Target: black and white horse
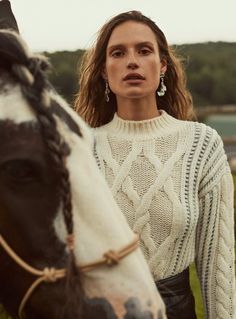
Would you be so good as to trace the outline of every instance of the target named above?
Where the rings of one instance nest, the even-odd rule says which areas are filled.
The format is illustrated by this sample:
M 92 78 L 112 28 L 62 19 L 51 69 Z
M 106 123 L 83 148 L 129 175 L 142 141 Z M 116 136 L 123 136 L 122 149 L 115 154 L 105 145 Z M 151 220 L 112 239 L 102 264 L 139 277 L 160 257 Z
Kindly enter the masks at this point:
M 137 245 L 136 235 L 132 233 L 114 200 L 93 158 L 93 140 L 89 128 L 53 89 L 48 82 L 45 73 L 47 62 L 44 58 L 31 54 L 17 33 L 2 30 L 0 34 L 0 301 L 13 318 L 52 319 L 64 318 L 68 319 L 83 318 L 135 319 L 165 318 L 163 303 L 151 277 L 148 267 Z

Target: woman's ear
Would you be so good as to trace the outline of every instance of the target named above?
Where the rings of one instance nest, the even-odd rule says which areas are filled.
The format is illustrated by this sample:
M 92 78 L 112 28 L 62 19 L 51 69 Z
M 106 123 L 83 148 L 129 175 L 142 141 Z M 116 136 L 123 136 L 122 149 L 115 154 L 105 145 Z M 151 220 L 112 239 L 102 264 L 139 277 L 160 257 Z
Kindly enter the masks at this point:
M 162 59 L 161 64 L 161 69 L 160 70 L 162 74 L 165 74 L 167 70 L 167 63 L 166 59 Z
M 106 70 L 105 65 L 102 70 L 101 75 L 104 80 L 107 80 L 108 79 Z

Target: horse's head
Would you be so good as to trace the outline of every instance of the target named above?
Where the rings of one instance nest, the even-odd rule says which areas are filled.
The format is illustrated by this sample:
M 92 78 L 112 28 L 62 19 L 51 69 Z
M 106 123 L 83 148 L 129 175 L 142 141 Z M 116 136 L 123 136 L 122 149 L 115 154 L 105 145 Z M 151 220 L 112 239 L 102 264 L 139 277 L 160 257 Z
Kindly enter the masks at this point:
M 20 306 L 20 313 L 29 318 L 51 319 L 62 318 L 72 319 L 77 318 L 137 318 L 164 318 L 163 304 L 153 282 L 146 263 L 139 249 L 135 249 L 137 241 L 113 199 L 111 193 L 97 167 L 93 155 L 93 139 L 87 126 L 67 105 L 50 86 L 44 74 L 48 61 L 31 54 L 17 35 L 9 31 L 0 31 L 0 266 L 0 300 L 12 316 L 16 317 Z

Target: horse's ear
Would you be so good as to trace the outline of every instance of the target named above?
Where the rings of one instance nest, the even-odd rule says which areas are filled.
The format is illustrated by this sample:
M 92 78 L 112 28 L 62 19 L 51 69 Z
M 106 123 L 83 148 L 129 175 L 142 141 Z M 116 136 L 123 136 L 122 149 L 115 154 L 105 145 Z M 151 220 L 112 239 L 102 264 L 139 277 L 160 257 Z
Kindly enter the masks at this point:
M 7 0 L 4 0 L 0 1 L 0 29 L 9 29 L 13 30 L 18 33 L 19 33 L 19 29 L 14 15 L 12 11 L 10 2 Z
M 11 4 L 10 4 L 9 0 L 0 0 L 0 33 L 1 31 L 0 40 L 1 45 L 0 50 L 0 67 L 4 68 L 5 69 L 9 69 L 13 63 L 18 62 L 19 60 L 19 50 L 16 48 L 18 41 L 12 41 L 11 37 L 14 37 L 14 31 L 16 34 L 20 32 L 19 31 L 18 27 L 17 22 L 11 8 Z M 11 33 L 13 34 L 1 33 L 8 30 L 13 32 Z M 14 45 L 10 44 L 14 42 Z

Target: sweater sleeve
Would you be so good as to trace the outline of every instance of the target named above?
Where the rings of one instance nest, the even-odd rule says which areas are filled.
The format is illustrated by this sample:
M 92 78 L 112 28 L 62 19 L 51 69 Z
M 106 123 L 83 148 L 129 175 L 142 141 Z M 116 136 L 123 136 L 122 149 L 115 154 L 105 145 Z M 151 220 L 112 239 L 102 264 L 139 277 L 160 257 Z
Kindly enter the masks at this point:
M 196 242 L 196 265 L 201 287 L 204 302 L 206 317 L 208 319 L 236 319 L 235 302 L 235 293 L 234 234 L 234 209 L 233 205 L 234 189 L 232 177 L 223 147 L 222 139 L 216 133 L 211 146 L 211 152 L 209 152 L 203 172 L 203 176 L 200 184 L 199 197 L 199 218 Z

